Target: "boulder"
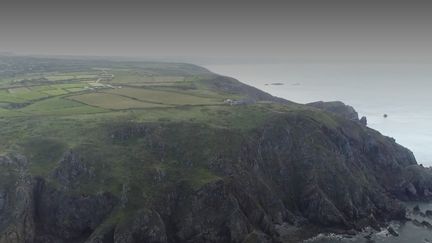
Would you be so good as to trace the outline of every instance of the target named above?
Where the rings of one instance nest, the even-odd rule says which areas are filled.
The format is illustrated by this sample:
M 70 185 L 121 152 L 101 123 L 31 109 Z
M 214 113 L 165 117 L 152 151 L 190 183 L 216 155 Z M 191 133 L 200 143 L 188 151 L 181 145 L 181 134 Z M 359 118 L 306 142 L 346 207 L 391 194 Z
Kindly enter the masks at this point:
M 359 121 L 361 122 L 359 123 L 365 126 L 367 125 L 367 118 L 364 116 L 363 115 Z
M 432 229 L 432 224 L 427 221 L 422 221 L 421 224 L 429 229 Z
M 390 235 L 391 233 L 391 235 L 396 237 L 399 236 L 399 233 L 394 230 L 390 225 L 387 229 Z

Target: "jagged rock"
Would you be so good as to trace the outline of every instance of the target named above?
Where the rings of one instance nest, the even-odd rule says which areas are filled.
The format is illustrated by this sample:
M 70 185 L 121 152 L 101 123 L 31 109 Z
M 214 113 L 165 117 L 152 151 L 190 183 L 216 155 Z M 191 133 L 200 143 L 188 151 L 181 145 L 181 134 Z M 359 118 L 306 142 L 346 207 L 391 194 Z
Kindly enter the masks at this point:
M 408 183 L 408 184 L 405 190 L 406 190 L 407 193 L 411 196 L 415 196 L 417 195 L 417 191 L 415 187 L 412 183 Z
M 426 210 L 425 213 L 426 216 L 428 217 L 432 217 L 432 210 Z
M 231 194 L 223 181 L 220 180 L 206 185 L 200 190 L 184 199 L 179 201 L 179 204 L 173 216 L 173 223 L 178 230 L 175 237 L 181 242 L 242 242 L 245 236 L 251 231 L 252 227 L 247 217 L 244 213 L 235 197 Z
M 109 224 L 101 226 L 93 232 L 85 242 L 86 243 L 114 243 L 114 233 L 116 225 L 114 223 L 110 223 L 112 224 Z
M 0 243 L 10 243 L 33 242 L 35 238 L 35 233 L 34 194 L 31 178 L 27 170 L 28 163 L 25 157 L 15 154 L 0 159 L 8 162 L 2 165 L 14 166 L 14 171 L 17 173 L 15 178 L 15 187 L 10 191 L 9 185 L 5 188 L 3 188 L 3 210 L 0 210 L 0 226 L 4 226 L 0 234 Z M 9 216 L 9 218 L 4 219 L 4 216 Z M 3 223 L 8 222 L 8 225 Z
M 119 201 L 109 193 L 94 195 L 81 196 L 75 195 L 68 195 L 67 193 L 48 187 L 42 179 L 38 179 L 35 183 L 35 189 L 36 195 L 34 199 L 36 207 L 35 210 L 36 216 L 35 220 L 38 227 L 38 234 L 46 237 L 50 236 L 55 238 L 57 242 L 68 241 L 89 237 L 91 233 L 95 230 L 112 211 Z
M 303 206 L 303 210 L 308 219 L 309 219 L 313 222 L 323 225 L 328 226 L 332 226 L 337 225 L 342 226 L 346 226 L 347 222 L 343 215 L 331 201 L 327 197 L 320 189 L 316 188 L 312 188 L 305 191 L 305 195 L 303 196 L 304 200 L 302 204 Z
M 116 227 L 114 232 L 113 241 L 115 243 L 138 243 L 142 242 L 151 243 L 164 243 L 168 242 L 168 240 L 164 223 L 160 216 L 156 211 L 152 210 L 141 210 L 135 214 L 130 218 L 127 219 Z
M 272 241 L 272 240 L 268 235 L 264 234 L 261 232 L 254 231 L 248 235 L 243 242 L 244 243 L 271 243 Z
M 416 219 L 413 219 L 412 222 L 415 226 L 419 227 L 423 227 L 422 223 Z
M 413 208 L 413 212 L 417 212 L 416 213 L 420 212 L 420 208 L 419 205 L 415 205 Z
M 372 235 L 373 233 L 372 232 L 367 235 L 363 237 L 367 240 L 368 240 L 369 243 L 372 239 Z
M 7 192 L 5 191 L 0 191 L 0 212 L 4 209 L 7 199 Z
M 396 237 L 399 236 L 399 233 L 394 230 L 390 225 L 387 229 L 389 233 L 390 234 Z
M 82 179 L 86 178 L 90 178 L 93 176 L 94 172 L 92 168 L 88 168 L 79 154 L 73 151 L 68 151 L 64 156 L 62 160 L 58 163 L 58 167 L 53 171 L 52 176 L 61 185 L 66 189 L 75 187 L 79 184 Z
M 426 221 L 422 221 L 421 224 L 429 229 L 432 229 L 432 224 Z
M 364 116 L 363 115 L 359 121 L 361 122 L 359 123 L 365 126 L 367 125 L 367 118 Z

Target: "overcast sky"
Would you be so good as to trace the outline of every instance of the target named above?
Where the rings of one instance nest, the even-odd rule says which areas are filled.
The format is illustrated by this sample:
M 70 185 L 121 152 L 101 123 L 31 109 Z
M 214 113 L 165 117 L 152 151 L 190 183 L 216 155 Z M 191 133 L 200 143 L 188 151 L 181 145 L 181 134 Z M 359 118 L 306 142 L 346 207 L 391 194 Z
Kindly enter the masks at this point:
M 80 0 L 70 1 L 16 1 L 2 0 L 0 8 L 0 52 L 10 51 L 22 54 L 59 54 L 78 55 L 162 57 L 166 56 L 232 58 L 309 60 L 394 61 L 432 61 L 432 3 L 416 1 L 354 1 L 350 0 L 340 1 L 259 1 L 228 1 L 222 0 L 202 1 L 86 1 Z

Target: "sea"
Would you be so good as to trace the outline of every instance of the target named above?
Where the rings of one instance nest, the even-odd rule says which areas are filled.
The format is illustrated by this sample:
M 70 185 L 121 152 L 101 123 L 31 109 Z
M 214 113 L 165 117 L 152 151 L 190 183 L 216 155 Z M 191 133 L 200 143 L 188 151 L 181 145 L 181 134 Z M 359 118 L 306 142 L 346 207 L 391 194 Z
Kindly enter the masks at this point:
M 219 64 L 205 65 L 208 69 L 216 73 L 236 78 L 242 82 L 255 87 L 276 96 L 299 103 L 307 103 L 317 101 L 341 101 L 354 107 L 360 116 L 367 116 L 368 126 L 387 136 L 393 137 L 397 142 L 413 151 L 418 163 L 427 166 L 432 166 L 432 64 L 422 63 L 387 63 L 343 62 L 326 63 L 308 62 L 277 62 L 279 63 L 243 64 Z M 305 242 L 316 243 L 351 242 L 357 243 L 370 242 L 393 242 L 397 243 L 416 242 L 432 243 L 432 230 L 411 221 L 406 222 L 392 222 L 391 227 L 399 233 L 398 237 L 391 235 L 385 227 L 379 232 L 368 229 L 355 236 L 324 234 L 319 235 Z M 422 211 L 432 210 L 432 204 L 421 204 Z M 426 217 L 420 217 L 419 222 L 426 221 L 432 223 L 432 218 Z
M 432 166 L 432 64 L 418 63 L 342 63 L 288 63 L 240 64 L 219 64 L 205 65 L 210 70 L 219 74 L 234 77 L 242 82 L 265 91 L 275 96 L 299 103 L 307 103 L 317 101 L 334 101 L 338 100 L 354 107 L 360 116 L 367 116 L 368 126 L 387 136 L 393 137 L 397 142 L 413 151 L 418 163 L 427 166 Z

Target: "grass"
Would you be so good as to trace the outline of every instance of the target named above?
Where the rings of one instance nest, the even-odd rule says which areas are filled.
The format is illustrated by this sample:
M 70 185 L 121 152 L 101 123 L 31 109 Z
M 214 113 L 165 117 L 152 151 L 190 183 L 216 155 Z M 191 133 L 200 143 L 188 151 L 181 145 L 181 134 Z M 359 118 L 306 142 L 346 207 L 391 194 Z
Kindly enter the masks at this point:
M 20 103 L 25 101 L 25 100 L 21 98 L 17 95 L 12 95 L 6 90 L 0 90 L 0 102 L 9 103 Z
M 100 107 L 106 109 L 113 109 L 117 110 L 126 109 L 145 108 L 149 108 L 166 107 L 166 106 L 159 104 L 144 102 L 134 99 L 126 97 L 108 93 L 104 93 L 94 92 L 95 93 L 90 93 L 79 95 L 69 97 L 69 99 L 81 102 L 86 104 L 92 106 Z
M 48 90 L 45 90 L 41 92 L 50 96 L 56 96 L 63 95 L 68 93 L 68 91 L 61 89 L 52 89 Z
M 165 104 L 170 105 L 202 105 L 217 104 L 221 104 L 223 100 L 219 100 L 211 98 L 207 98 L 191 95 L 184 94 L 176 92 L 162 91 L 149 89 L 137 88 L 124 87 L 124 88 L 105 91 L 105 92 L 129 97 L 137 99 L 142 101 L 146 101 Z
M 61 158 L 66 149 L 66 145 L 62 141 L 58 139 L 46 137 L 34 137 L 27 140 L 23 143 L 21 145 L 23 149 L 23 152 L 30 161 L 32 161 L 30 168 L 30 172 L 34 175 L 41 176 L 47 176 L 50 171 L 56 166 L 56 164 Z
M 12 94 L 21 93 L 29 92 L 30 90 L 29 88 L 25 87 L 20 87 L 16 88 L 12 88 L 8 89 L 8 92 Z
M 21 112 L 14 110 L 5 109 L 0 107 L 0 118 L 6 118 L 18 116 L 21 116 L 22 114 Z
M 66 90 L 69 92 L 76 93 L 74 92 L 79 92 L 87 90 L 87 88 L 83 87 L 78 87 L 74 88 L 67 88 Z
M 81 80 L 86 79 L 84 80 L 91 79 L 97 79 L 99 75 L 95 74 L 79 73 L 62 73 L 60 74 L 55 74 L 44 76 L 47 80 L 52 81 L 56 81 L 75 80 Z
M 75 76 L 69 75 L 53 75 L 51 76 L 45 76 L 46 79 L 50 81 L 59 81 L 70 80 L 75 79 Z
M 131 70 L 123 71 L 117 70 L 112 72 L 115 76 L 111 83 L 125 84 L 129 84 L 129 83 L 133 84 L 148 83 L 169 83 L 185 81 L 186 77 L 182 76 L 156 75 L 155 75 L 151 72 L 147 71 L 135 70 Z
M 222 179 L 222 178 L 212 173 L 208 170 L 203 168 L 197 168 L 193 169 L 184 171 L 183 179 L 184 178 L 186 179 L 185 180 L 194 190 L 198 190 L 199 189 L 203 186 L 209 183 Z
M 89 86 L 96 87 L 104 87 L 105 85 L 101 83 L 91 82 L 87 84 L 91 85 Z
M 54 84 L 49 86 L 49 87 L 57 89 L 66 89 L 79 88 L 83 88 L 87 86 L 88 86 L 88 84 L 84 82 L 71 82 L 73 83 L 59 84 Z
M 43 98 L 50 96 L 49 95 L 36 91 L 28 89 L 28 88 L 15 88 L 12 92 L 4 90 L 0 90 L 0 102 L 21 103 L 27 101 L 35 100 Z M 16 92 L 16 89 L 20 90 Z
M 52 98 L 40 101 L 20 109 L 20 112 L 24 113 L 28 115 L 62 115 L 85 114 L 90 114 L 102 112 L 106 111 L 100 108 L 88 106 L 78 102 L 71 100 L 65 99 L 61 97 Z

